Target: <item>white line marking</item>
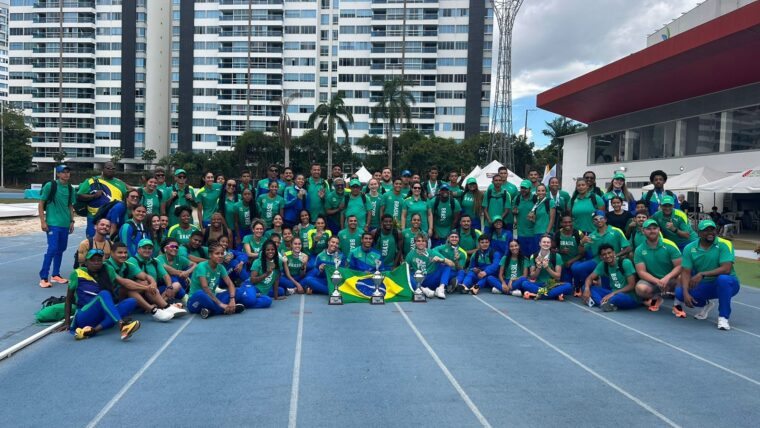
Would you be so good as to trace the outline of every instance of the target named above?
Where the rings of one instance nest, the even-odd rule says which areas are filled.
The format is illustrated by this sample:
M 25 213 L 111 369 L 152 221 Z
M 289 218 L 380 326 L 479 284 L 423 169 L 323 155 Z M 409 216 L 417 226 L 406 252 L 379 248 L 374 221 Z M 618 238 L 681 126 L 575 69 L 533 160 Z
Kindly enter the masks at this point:
M 170 345 L 195 317 L 195 315 L 191 315 L 182 325 L 165 343 L 132 377 L 121 389 L 101 410 L 86 426 L 86 428 L 94 428 L 102 419 L 139 379 L 147 370 Z
M 0 265 L 3 265 L 18 262 L 16 261 L 27 259 L 29 258 L 42 256 L 46 253 L 42 252 L 44 253 L 35 254 L 23 257 L 13 260 L 0 263 Z
M 297 337 L 294 361 L 291 393 L 291 397 L 289 415 L 289 428 L 295 428 L 297 423 L 297 415 L 299 395 L 300 373 L 302 347 L 304 310 L 305 301 L 303 293 L 300 298 L 299 321 L 298 320 Z
M 731 326 L 731 330 L 735 330 L 757 338 L 760 338 L 760 334 L 758 334 L 733 326 Z M 717 325 L 717 319 L 711 318 L 707 319 Z M 666 305 L 664 304 L 660 307 L 665 308 L 667 308 L 672 310 L 672 306 Z M 732 303 L 739 303 L 737 302 L 736 302 L 732 300 Z
M 661 344 L 683 353 L 703 362 L 754 384 L 760 387 L 760 382 L 726 367 L 677 346 L 669 343 L 663 340 L 617 321 L 605 315 L 596 312 L 586 307 L 570 301 L 570 303 L 592 314 L 600 317 L 608 321 L 639 334 Z
M 736 304 L 748 307 L 755 309 L 760 310 L 760 307 L 751 305 L 737 301 L 732 299 L 731 302 Z
M 506 319 L 550 348 L 575 364 L 590 374 L 622 395 L 629 399 L 661 420 L 672 427 L 678 427 L 680 426 L 635 396 L 625 390 L 562 350 L 509 316 L 500 311 L 495 307 L 477 296 L 473 296 L 478 300 L 485 305 L 490 308 L 502 317 Z
M 439 367 L 443 372 L 449 381 L 462 398 L 483 427 L 491 428 L 492 426 L 480 411 L 442 361 L 410 319 L 406 314 L 398 303 L 394 302 L 394 304 L 407 323 Z

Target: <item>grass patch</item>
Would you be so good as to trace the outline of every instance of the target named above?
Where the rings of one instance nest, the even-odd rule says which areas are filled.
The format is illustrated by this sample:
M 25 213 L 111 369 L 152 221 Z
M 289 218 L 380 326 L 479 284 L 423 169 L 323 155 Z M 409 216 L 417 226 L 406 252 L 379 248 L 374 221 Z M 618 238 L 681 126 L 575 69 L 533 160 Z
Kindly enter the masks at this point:
M 746 285 L 758 288 L 760 288 L 760 261 L 737 258 L 734 265 L 736 271 L 742 285 Z
M 37 200 L 27 199 L 18 199 L 0 198 L 0 204 L 14 204 L 31 203 L 35 203 L 39 202 Z

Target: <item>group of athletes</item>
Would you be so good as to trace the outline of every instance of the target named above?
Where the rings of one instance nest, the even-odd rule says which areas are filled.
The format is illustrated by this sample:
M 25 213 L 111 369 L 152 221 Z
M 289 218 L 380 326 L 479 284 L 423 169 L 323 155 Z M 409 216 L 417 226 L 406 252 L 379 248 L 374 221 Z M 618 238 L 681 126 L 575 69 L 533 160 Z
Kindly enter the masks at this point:
M 418 270 L 425 274 L 420 290 L 429 298 L 443 299 L 454 292 L 477 294 L 482 290 L 523 298 L 564 300 L 572 295 L 604 311 L 644 307 L 656 313 L 666 297 L 674 298 L 672 312 L 676 317 L 685 318 L 684 306 L 699 308 L 693 317 L 705 320 L 717 301 L 719 308 L 718 329 L 728 330 L 732 298 L 741 287 L 733 267 L 734 253 L 731 242 L 717 236 L 717 225 L 711 220 L 701 220 L 694 231 L 674 194 L 664 188 L 668 175 L 656 170 L 649 176 L 654 188 L 637 200 L 626 187 L 625 176 L 618 171 L 604 191 L 597 186 L 595 174 L 590 170 L 577 180 L 572 195 L 562 189 L 556 176 L 543 185 L 535 169 L 517 187 L 508 181 L 508 168 L 502 167 L 485 192 L 479 189 L 477 181 L 452 170 L 444 180 L 436 167 L 430 169 L 424 178 L 405 169 L 396 178 L 389 167 L 375 173 L 365 185 L 355 176 L 345 179 L 339 165 L 324 179 L 320 164 L 312 165 L 308 176 L 274 165 L 267 167 L 267 177 L 254 181 L 250 171 L 242 171 L 239 178 L 226 178 L 207 171 L 197 189 L 188 184 L 188 172 L 175 168 L 171 184 L 162 168 L 146 173 L 141 187 L 132 187 L 115 177 L 115 164 L 106 163 L 100 176 L 88 178 L 75 190 L 69 182 L 70 169 L 62 164 L 56 168 L 57 180 L 43 185 L 39 207 L 41 226 L 49 242 L 40 273 L 40 287 L 49 288 L 53 283 L 68 284 L 65 327 L 81 340 L 118 324 L 122 339 L 128 339 L 141 325 L 128 316 L 138 308 L 162 322 L 193 312 L 205 317 L 268 307 L 294 293 L 328 294 L 327 266 L 340 265 L 361 272 L 387 271 L 407 262 L 411 276 Z M 69 234 L 73 231 L 75 210 L 87 215 L 87 238 L 79 244 L 70 278 L 62 278 L 60 269 Z

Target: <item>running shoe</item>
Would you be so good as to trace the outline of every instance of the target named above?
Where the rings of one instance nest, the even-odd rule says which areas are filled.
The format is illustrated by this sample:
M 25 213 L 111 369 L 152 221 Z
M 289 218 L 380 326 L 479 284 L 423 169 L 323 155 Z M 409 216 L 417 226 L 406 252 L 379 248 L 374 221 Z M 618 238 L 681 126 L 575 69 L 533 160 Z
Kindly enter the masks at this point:
M 127 320 L 123 322 L 121 329 L 121 341 L 125 341 L 131 337 L 140 327 L 140 322 L 136 320 Z
M 681 305 L 674 305 L 672 311 L 672 312 L 676 318 L 686 318 L 687 316 Z
M 664 300 L 660 297 L 655 297 L 657 298 L 650 299 L 650 301 L 648 305 L 648 310 L 652 312 L 658 312 L 663 301 Z
M 442 283 L 435 291 L 434 296 L 440 299 L 446 299 L 445 287 Z
M 94 334 L 93 328 L 89 326 L 85 326 L 85 327 L 75 329 L 75 339 L 77 340 L 81 340 L 86 339 L 90 337 Z
M 306 290 L 306 294 L 308 295 L 312 295 L 313 293 L 313 292 L 312 288 L 307 288 Z
M 612 312 L 617 310 L 619 308 L 616 306 L 608 301 L 603 303 L 602 302 L 601 309 L 604 312 Z
M 42 288 L 48 288 L 52 287 L 52 284 L 46 279 L 40 279 L 39 286 Z
M 730 327 L 728 319 L 723 317 L 719 317 L 718 319 L 717 326 L 719 330 L 723 330 L 727 331 L 730 330 Z
M 518 297 L 522 297 L 523 294 L 521 290 L 517 289 L 513 289 L 510 294 L 513 296 Z
M 522 295 L 523 298 L 527 300 L 534 299 L 537 297 L 537 294 L 525 291 Z
M 246 309 L 244 305 L 239 303 L 238 302 L 235 306 L 235 313 L 237 314 L 242 313 Z
M 496 287 L 492 287 L 491 289 L 491 293 L 494 294 L 502 294 L 501 290 L 500 290 Z
M 172 312 L 163 309 L 155 308 L 154 312 L 152 312 L 152 316 L 154 320 L 162 322 L 166 322 L 172 319 L 174 317 L 173 316 Z
M 557 298 L 558 301 L 564 301 L 565 299 L 564 294 L 560 294 Z
M 211 315 L 210 310 L 206 308 L 202 308 L 200 311 L 200 315 L 202 319 L 206 319 Z
M 461 290 L 464 288 L 463 285 L 455 283 L 451 280 L 445 287 L 445 291 L 450 294 L 456 292 L 456 291 L 465 292 Z
M 424 295 L 429 299 L 435 297 L 435 292 L 429 288 L 427 287 L 420 287 Z
M 187 314 L 187 311 L 184 309 L 173 305 L 169 305 L 168 307 L 164 309 L 164 311 L 169 312 L 174 318 L 178 318 L 183 316 Z
M 296 290 L 295 288 L 286 288 L 286 294 L 287 296 L 291 296 L 291 295 L 295 294 Z
M 714 301 L 710 300 L 708 300 L 704 306 L 696 313 L 694 314 L 694 318 L 698 320 L 704 320 L 708 317 L 710 312 L 715 306 L 715 305 Z
M 70 281 L 64 278 L 59 275 L 55 275 L 51 277 L 51 282 L 53 282 L 59 284 L 68 284 L 69 282 Z
M 479 292 L 479 287 L 475 286 L 473 286 L 470 291 L 472 295 L 477 295 Z
M 575 288 L 573 292 L 573 297 L 582 297 L 582 293 L 580 288 Z

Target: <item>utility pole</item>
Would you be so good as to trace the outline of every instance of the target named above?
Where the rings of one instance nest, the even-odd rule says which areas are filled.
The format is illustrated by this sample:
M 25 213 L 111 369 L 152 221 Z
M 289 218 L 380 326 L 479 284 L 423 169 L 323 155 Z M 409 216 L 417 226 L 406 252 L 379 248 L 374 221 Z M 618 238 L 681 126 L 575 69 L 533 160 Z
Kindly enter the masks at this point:
M 5 111 L 4 106 L 5 102 L 3 99 L 0 103 L 0 189 L 5 189 L 4 180 L 4 115 Z
M 528 118 L 529 112 L 534 111 L 536 111 L 536 109 L 526 109 L 525 114 L 524 134 L 524 140 L 527 145 L 528 141 L 527 138 L 528 124 Z

